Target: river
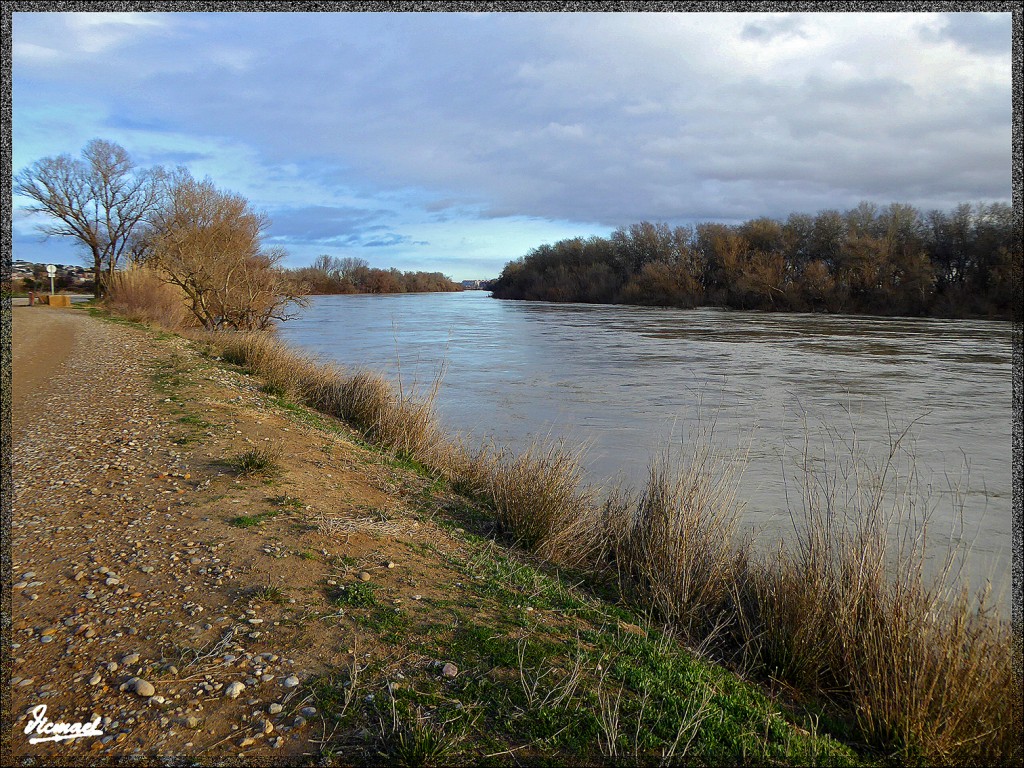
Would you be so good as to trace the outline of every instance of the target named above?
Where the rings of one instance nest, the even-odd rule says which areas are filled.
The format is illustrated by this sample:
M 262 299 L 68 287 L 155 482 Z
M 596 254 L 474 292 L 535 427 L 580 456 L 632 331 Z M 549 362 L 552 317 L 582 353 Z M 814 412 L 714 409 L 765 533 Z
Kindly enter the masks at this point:
M 854 453 L 872 467 L 884 460 L 894 437 L 906 431 L 896 463 L 899 489 L 914 470 L 909 514 L 932 514 L 931 541 L 950 538 L 972 548 L 968 571 L 972 585 L 987 577 L 1006 590 L 1004 605 L 1009 605 L 1012 514 L 1011 438 L 1012 416 L 1012 347 L 1010 322 L 673 309 L 493 300 L 483 291 L 450 294 L 322 296 L 278 328 L 284 341 L 349 367 L 373 369 L 424 391 L 443 365 L 446 369 L 437 402 L 440 419 L 449 429 L 520 448 L 532 439 L 558 437 L 587 444 L 586 463 L 589 481 L 603 487 L 619 481 L 638 487 L 652 458 L 669 446 L 686 446 L 698 438 L 708 440 L 743 471 L 738 480 L 745 531 L 766 543 L 792 531 L 790 510 L 800 510 L 805 447 L 813 465 L 833 477 L 844 474 Z

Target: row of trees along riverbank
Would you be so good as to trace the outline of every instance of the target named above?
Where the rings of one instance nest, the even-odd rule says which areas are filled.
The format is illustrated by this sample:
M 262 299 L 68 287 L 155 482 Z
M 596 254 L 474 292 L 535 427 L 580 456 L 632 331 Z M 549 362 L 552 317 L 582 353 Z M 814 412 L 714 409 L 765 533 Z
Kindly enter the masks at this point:
M 614 303 L 680 307 L 721 306 L 743 309 L 906 315 L 1008 317 L 1020 312 L 1019 291 L 1022 278 L 1022 243 L 1020 223 L 1009 204 L 961 204 L 950 212 L 934 211 L 924 213 L 909 205 L 895 203 L 882 208 L 864 201 L 850 211 L 825 210 L 816 215 L 792 214 L 784 221 L 760 217 L 738 225 L 705 222 L 692 227 L 672 227 L 663 223 L 641 222 L 615 231 L 610 237 L 574 238 L 540 246 L 507 265 L 492 287 L 495 298 L 595 303 Z
M 308 287 L 309 293 L 318 295 L 331 294 L 447 292 L 463 291 L 463 287 L 439 272 L 401 271 L 395 268 L 383 269 L 371 267 L 366 260 L 355 257 L 340 258 L 328 255 L 320 255 L 311 266 L 292 270 L 295 279 Z

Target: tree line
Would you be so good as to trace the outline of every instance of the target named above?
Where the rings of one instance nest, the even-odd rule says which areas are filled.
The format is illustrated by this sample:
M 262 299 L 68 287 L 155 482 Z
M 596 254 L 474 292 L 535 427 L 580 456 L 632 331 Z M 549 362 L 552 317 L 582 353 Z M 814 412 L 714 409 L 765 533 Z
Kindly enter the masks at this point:
M 122 146 L 97 138 L 88 143 L 78 159 L 68 154 L 40 159 L 14 176 L 14 191 L 30 199 L 26 211 L 45 214 L 39 229 L 44 235 L 68 238 L 86 249 L 94 264 L 96 298 L 103 298 L 121 269 L 145 266 L 180 294 L 195 322 L 208 329 L 259 330 L 289 316 L 290 307 L 303 304 L 308 293 L 391 292 L 461 289 L 438 273 L 404 273 L 370 268 L 364 260 L 321 256 L 311 268 L 290 270 L 281 267 L 286 251 L 264 245 L 264 237 L 271 220 L 243 196 L 219 189 L 211 179 L 196 180 L 186 169 L 140 168 Z
M 924 213 L 910 205 L 895 203 L 882 207 L 865 201 L 849 211 L 827 210 L 812 215 L 794 213 L 784 220 L 762 217 L 736 225 L 704 222 L 689 228 L 645 221 L 615 230 L 610 237 L 573 238 L 539 246 L 520 259 L 509 262 L 491 287 L 495 298 L 595 303 L 614 303 L 677 307 L 720 306 L 745 309 L 921 316 L 1019 317 L 1022 255 L 1021 227 L 1010 205 L 999 203 L 960 204 L 949 212 L 934 210 Z
M 371 267 L 366 260 L 356 257 L 341 258 L 324 254 L 318 257 L 311 266 L 291 270 L 294 278 L 307 286 L 311 294 L 325 294 L 451 292 L 462 291 L 462 286 L 439 272 L 409 271 L 402 272 L 395 268 L 385 269 Z

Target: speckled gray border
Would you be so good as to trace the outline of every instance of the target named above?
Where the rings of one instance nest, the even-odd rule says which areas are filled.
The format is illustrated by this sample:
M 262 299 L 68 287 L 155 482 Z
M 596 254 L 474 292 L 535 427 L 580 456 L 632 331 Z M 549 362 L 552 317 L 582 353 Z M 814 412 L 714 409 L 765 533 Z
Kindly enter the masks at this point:
M 610 2 L 148 2 L 11 2 L 4 5 L 0 29 L 3 39 L 2 99 L 3 125 L 2 169 L 6 187 L 2 202 L 4 252 L 2 266 L 3 287 L 9 288 L 12 258 L 12 13 L 19 12 L 133 11 L 138 12 L 266 11 L 283 12 L 439 12 L 470 11 L 509 12 L 661 12 L 814 11 L 827 12 L 1000 11 L 1013 13 L 1013 72 L 1022 71 L 1021 33 L 1021 2 L 660 2 L 649 0 Z M 0 383 L 3 393 L 0 426 L 2 461 L 0 480 L 0 578 L 0 644 L 2 648 L 0 688 L 0 765 L 12 765 L 13 714 L 11 710 L 11 636 L 12 596 L 10 539 L 13 489 L 11 447 L 11 301 L 0 301 Z M 1012 447 L 1012 480 L 1013 510 L 1012 621 L 1017 633 L 1014 664 L 1019 676 L 1024 670 L 1024 642 L 1021 638 L 1022 598 L 1022 505 L 1024 501 L 1024 431 L 1021 426 L 1024 415 L 1024 286 L 1017 285 L 1017 308 L 1013 319 L 1012 390 L 1013 412 Z M 1012 181 L 1014 218 L 1021 227 L 1021 79 L 1013 77 L 1013 160 Z

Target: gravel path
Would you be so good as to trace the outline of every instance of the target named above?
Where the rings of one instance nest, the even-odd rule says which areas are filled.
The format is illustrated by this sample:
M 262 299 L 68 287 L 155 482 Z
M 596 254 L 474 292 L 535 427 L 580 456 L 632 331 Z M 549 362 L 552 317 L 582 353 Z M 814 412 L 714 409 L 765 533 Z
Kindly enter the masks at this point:
M 254 552 L 214 543 L 223 532 L 224 521 L 203 514 L 200 491 L 210 483 L 191 476 L 187 454 L 174 438 L 182 430 L 172 400 L 153 383 L 170 356 L 187 348 L 180 338 L 154 343 L 152 334 L 94 319 L 81 310 L 24 307 L 13 311 L 13 463 L 14 495 L 11 545 L 13 556 L 13 702 L 15 759 L 82 763 L 128 756 L 169 759 L 183 755 L 206 759 L 241 758 L 254 750 L 279 750 L 302 723 L 287 708 L 295 662 L 276 653 L 252 651 L 246 632 L 257 628 L 256 611 L 235 608 L 226 590 L 217 590 L 252 561 Z M 103 736 L 32 745 L 22 733 L 40 704 L 51 722 L 98 722 Z
M 460 535 L 411 518 L 407 504 L 422 505 L 426 479 L 393 469 L 382 455 L 355 445 L 342 427 L 316 430 L 237 368 L 208 359 L 183 338 L 96 319 L 81 309 L 13 308 L 12 690 L 9 729 L 16 764 L 102 764 L 125 759 L 168 764 L 180 759 L 208 763 L 307 762 L 321 751 L 321 740 L 334 726 L 326 712 L 317 712 L 312 678 L 343 667 L 373 663 L 381 675 L 435 663 L 396 649 L 338 609 L 330 595 L 347 581 L 372 578 L 380 600 L 425 611 L 430 596 L 450 597 L 460 578 L 422 546 L 460 547 Z M 32 745 L 26 732 L 43 706 L 49 722 L 95 724 L 102 735 Z M 276 449 L 281 472 L 273 478 L 241 477 L 230 461 L 257 446 Z

